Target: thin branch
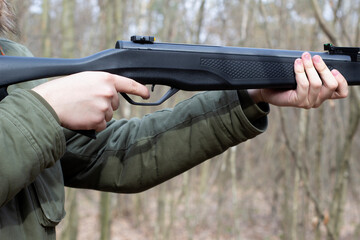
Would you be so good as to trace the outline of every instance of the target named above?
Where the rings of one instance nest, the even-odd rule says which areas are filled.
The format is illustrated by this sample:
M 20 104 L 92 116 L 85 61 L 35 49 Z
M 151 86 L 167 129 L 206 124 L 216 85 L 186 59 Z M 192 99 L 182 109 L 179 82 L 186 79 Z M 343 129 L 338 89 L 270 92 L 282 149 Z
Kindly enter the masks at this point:
M 330 29 L 330 28 L 323 17 L 321 13 L 320 6 L 319 8 L 318 0 L 311 0 L 313 7 L 316 19 L 317 19 L 321 28 L 328 37 L 333 44 L 337 45 L 341 45 L 339 40 L 334 33 L 333 29 Z

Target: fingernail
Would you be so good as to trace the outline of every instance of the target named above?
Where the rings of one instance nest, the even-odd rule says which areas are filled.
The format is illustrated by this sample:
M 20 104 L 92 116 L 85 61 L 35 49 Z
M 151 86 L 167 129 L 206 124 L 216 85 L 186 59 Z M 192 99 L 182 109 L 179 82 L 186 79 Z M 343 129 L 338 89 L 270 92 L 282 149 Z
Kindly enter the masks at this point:
M 295 63 L 298 65 L 302 65 L 302 60 L 298 58 L 299 59 L 296 59 Z
M 320 63 L 321 61 L 321 57 L 319 55 L 315 55 L 313 58 L 313 61 L 316 63 Z
M 334 77 L 338 76 L 340 74 L 338 70 L 334 69 L 331 71 Z
M 303 55 L 306 60 L 311 60 L 311 55 L 307 52 L 306 51 Z

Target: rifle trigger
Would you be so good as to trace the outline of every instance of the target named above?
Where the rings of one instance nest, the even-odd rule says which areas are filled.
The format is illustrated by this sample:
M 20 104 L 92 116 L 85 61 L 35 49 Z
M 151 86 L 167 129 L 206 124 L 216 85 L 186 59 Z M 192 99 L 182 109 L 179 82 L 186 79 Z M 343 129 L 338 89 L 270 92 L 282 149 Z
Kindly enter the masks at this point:
M 155 84 L 153 84 L 151 88 L 151 91 L 154 92 L 155 86 Z
M 170 88 L 161 99 L 156 102 L 146 103 L 136 102 L 131 99 L 126 93 L 120 93 L 130 104 L 144 106 L 156 106 L 161 104 L 172 96 L 180 90 L 175 88 L 174 88 Z

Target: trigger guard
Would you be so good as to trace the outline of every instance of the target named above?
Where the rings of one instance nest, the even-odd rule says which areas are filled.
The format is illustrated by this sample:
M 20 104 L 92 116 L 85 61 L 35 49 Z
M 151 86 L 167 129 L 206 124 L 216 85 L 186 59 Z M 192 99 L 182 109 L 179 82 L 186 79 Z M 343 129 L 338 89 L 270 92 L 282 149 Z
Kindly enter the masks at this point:
M 158 101 L 150 103 L 142 103 L 133 101 L 126 93 L 121 93 L 121 94 L 125 99 L 126 100 L 131 104 L 141 106 L 157 106 L 161 104 L 171 97 L 176 93 L 180 90 L 179 89 L 173 88 L 172 88 L 168 90 Z

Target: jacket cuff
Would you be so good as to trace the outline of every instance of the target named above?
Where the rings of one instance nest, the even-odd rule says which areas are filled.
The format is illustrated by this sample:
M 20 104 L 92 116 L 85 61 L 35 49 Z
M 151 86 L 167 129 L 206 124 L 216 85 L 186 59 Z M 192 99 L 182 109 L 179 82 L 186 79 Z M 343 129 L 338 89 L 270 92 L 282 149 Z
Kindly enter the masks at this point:
M 265 129 L 267 126 L 267 121 L 266 116 L 269 114 L 270 110 L 269 104 L 263 102 L 256 104 L 254 102 L 247 92 L 247 90 L 239 90 L 238 93 L 240 104 L 245 115 L 250 122 L 257 128 L 261 129 Z
M 36 92 L 32 90 L 28 90 L 29 93 L 31 94 L 40 101 L 43 105 L 51 114 L 58 123 L 60 126 L 60 120 L 58 116 L 55 111 L 45 99 Z

